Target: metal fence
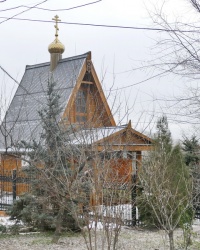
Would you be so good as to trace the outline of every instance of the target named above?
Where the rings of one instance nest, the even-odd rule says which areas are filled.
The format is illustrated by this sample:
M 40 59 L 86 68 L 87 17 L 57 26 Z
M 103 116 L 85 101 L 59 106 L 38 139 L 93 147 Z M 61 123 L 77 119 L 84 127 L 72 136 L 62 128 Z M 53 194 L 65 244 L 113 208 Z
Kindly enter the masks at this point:
M 200 221 L 200 211 L 197 212 L 199 213 L 195 213 L 195 219 L 199 219 Z
M 195 210 L 195 219 L 199 219 L 200 221 L 200 208 L 196 209 Z
M 0 211 L 5 210 L 10 206 L 12 205 L 14 200 L 16 200 L 20 194 L 27 192 L 30 190 L 30 184 L 29 186 L 30 180 L 30 178 L 23 172 L 19 170 L 1 170 L 0 173 Z
M 23 171 L 19 170 L 0 170 L 0 211 L 4 211 L 6 210 L 12 205 L 14 200 L 18 199 L 20 195 L 26 192 L 30 192 L 30 187 L 31 177 L 27 176 Z M 99 217 L 99 218 L 103 216 L 104 217 L 112 221 L 116 218 L 121 218 L 121 221 L 122 219 L 124 225 L 130 226 L 135 225 L 138 221 L 138 212 L 134 206 L 133 208 L 133 205 L 129 203 L 130 204 L 126 204 L 114 205 L 110 206 L 102 205 L 98 207 Z M 92 218 L 92 213 L 91 216 Z
M 137 207 L 134 207 L 133 206 L 133 204 L 129 204 L 131 203 L 127 204 L 122 204 L 113 206 L 101 205 L 97 206 L 92 209 L 95 211 L 91 212 L 90 211 L 90 216 L 91 220 L 99 218 L 98 219 L 99 222 L 105 221 L 109 223 L 119 223 L 120 220 L 122 225 L 130 226 L 134 226 L 138 224 L 139 224 L 139 220 L 138 211 Z M 136 210 L 133 213 L 133 208 Z

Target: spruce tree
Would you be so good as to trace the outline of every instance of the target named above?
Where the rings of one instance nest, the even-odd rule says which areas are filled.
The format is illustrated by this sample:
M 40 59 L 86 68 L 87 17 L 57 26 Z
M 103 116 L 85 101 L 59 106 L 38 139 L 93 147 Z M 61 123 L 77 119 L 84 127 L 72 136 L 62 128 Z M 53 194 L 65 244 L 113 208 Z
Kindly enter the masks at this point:
M 78 158 L 78 154 L 72 146 L 69 151 L 68 144 L 69 131 L 62 125 L 62 121 L 60 121 L 60 114 L 62 110 L 60 103 L 60 97 L 56 90 L 56 84 L 53 77 L 49 79 L 47 87 L 46 102 L 41 110 L 38 111 L 42 127 L 42 131 L 40 140 L 31 142 L 32 143 L 21 142 L 21 146 L 27 149 L 27 154 L 30 158 L 30 167 L 28 172 L 31 176 L 31 192 L 35 200 L 36 206 L 32 206 L 34 211 L 36 211 L 36 207 L 39 209 L 37 215 L 34 212 L 34 216 L 38 216 L 36 219 L 40 222 L 40 228 L 55 228 L 55 235 L 52 242 L 57 242 L 63 227 L 68 230 L 79 231 L 81 227 L 77 226 L 77 222 L 73 216 L 73 211 L 78 205 L 79 197 L 77 175 L 81 174 L 81 170 L 83 170 L 84 164 L 77 169 L 79 170 L 73 169 L 69 166 L 74 153 Z M 77 195 L 72 197 L 71 193 L 77 193 Z
M 199 213 L 200 207 L 200 189 L 199 185 L 200 177 L 200 168 L 199 163 L 200 165 L 199 146 L 199 141 L 198 141 L 196 136 L 194 135 L 190 138 L 185 137 L 182 143 L 183 144 L 182 148 L 184 152 L 185 160 L 185 162 L 188 167 L 193 179 L 193 205 L 196 213 Z
M 200 161 L 200 157 L 198 151 L 199 153 L 199 143 L 195 135 L 194 135 L 190 138 L 185 137 L 182 143 L 183 144 L 182 148 L 185 153 L 185 162 L 187 166 L 192 166 L 197 165 Z

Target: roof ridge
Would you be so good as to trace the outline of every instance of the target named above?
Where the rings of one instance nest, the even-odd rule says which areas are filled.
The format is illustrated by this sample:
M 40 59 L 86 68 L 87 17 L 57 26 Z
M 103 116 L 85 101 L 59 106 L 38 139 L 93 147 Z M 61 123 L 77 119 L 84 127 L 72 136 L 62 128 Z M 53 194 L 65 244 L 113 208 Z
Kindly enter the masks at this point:
M 86 53 L 79 55 L 65 58 L 61 59 L 60 59 L 58 63 L 67 62 L 65 61 L 70 61 L 83 58 L 86 58 L 90 52 L 86 52 Z M 31 65 L 26 65 L 26 70 L 40 67 L 50 66 L 50 62 L 44 62 L 46 63 L 42 63 Z
M 95 127 L 91 128 L 86 128 L 82 130 L 94 130 L 107 129 L 111 129 L 122 128 L 126 128 L 126 126 L 124 125 L 118 125 L 120 126 L 115 126 L 101 127 L 93 128 Z

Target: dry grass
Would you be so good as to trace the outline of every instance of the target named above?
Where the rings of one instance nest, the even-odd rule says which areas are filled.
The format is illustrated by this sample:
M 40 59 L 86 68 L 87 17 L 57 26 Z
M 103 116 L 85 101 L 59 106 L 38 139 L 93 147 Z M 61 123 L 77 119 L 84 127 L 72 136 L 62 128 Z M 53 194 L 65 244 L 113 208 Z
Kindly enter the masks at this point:
M 13 236 L 9 235 L 0 235 L 0 249 L 13 250 L 62 250 L 66 249 L 73 250 L 85 250 L 86 248 L 83 238 L 80 234 L 70 234 L 64 235 L 60 240 L 58 245 L 51 244 L 51 234 L 28 234 L 24 235 Z M 168 245 L 168 241 L 163 231 L 152 231 L 137 229 L 123 228 L 120 237 L 118 248 L 120 250 L 153 250 L 157 249 L 162 250 L 169 249 Z M 194 231 L 192 237 L 193 243 L 189 249 L 192 250 L 200 250 L 200 226 L 194 226 Z M 182 238 L 181 230 L 175 230 L 176 245 L 176 249 L 180 250 L 183 249 L 182 246 L 183 239 Z M 101 241 L 99 241 L 98 249 L 101 250 Z M 97 232 L 100 236 L 101 231 Z

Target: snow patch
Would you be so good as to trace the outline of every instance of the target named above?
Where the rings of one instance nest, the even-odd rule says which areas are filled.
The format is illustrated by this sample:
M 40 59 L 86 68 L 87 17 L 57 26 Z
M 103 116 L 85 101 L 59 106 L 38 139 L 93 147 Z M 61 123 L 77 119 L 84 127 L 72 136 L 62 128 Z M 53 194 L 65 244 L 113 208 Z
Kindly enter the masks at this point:
M 0 225 L 3 225 L 7 227 L 14 225 L 16 222 L 15 220 L 11 220 L 8 218 L 11 218 L 7 216 L 5 217 L 0 217 Z
M 130 204 L 120 204 L 122 205 L 110 206 L 101 205 L 97 207 L 95 207 L 95 212 L 92 212 L 89 214 L 93 215 L 97 213 L 99 214 L 97 215 L 104 216 L 113 218 L 117 217 L 122 219 L 123 220 L 132 220 L 132 205 Z M 136 206 L 136 219 L 140 218 L 139 217 L 138 213 L 138 209 Z

